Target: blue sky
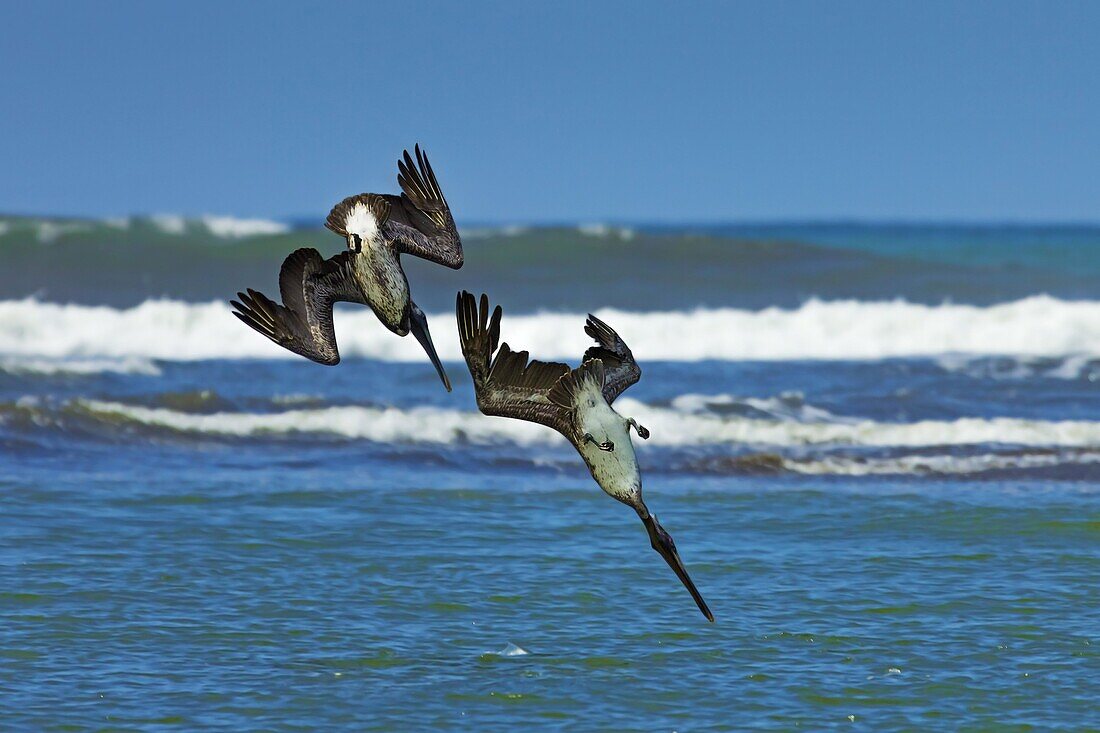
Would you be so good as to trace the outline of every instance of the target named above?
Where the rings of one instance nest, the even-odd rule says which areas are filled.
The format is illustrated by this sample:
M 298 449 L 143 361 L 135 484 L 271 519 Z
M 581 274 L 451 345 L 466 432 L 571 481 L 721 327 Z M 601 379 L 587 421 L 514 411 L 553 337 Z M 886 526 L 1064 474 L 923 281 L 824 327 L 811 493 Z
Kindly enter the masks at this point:
M 659 222 L 861 218 L 880 219 L 1100 221 L 1100 3 L 695 3 L 688 10 L 667 2 L 591 3 L 425 3 L 404 1 L 385 3 L 6 3 L 0 34 L 0 212 L 105 216 L 163 212 L 322 217 L 334 201 L 352 192 L 395 189 L 395 160 L 403 147 L 425 143 L 459 221 L 637 220 Z

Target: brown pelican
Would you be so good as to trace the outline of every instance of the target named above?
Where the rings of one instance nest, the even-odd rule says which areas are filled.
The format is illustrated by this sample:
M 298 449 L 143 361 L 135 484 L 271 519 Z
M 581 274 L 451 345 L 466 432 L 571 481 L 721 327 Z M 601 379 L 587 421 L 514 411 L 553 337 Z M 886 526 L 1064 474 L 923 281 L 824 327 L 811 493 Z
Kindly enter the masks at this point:
M 333 303 L 340 301 L 369 305 L 383 325 L 401 337 L 411 331 L 424 349 L 449 392 L 452 387 L 434 348 L 424 313 L 410 298 L 408 282 L 400 262 L 400 254 L 414 255 L 457 270 L 464 264 L 460 236 L 430 163 L 417 144 L 415 165 L 407 150 L 398 162 L 401 195 L 365 193 L 346 198 L 330 210 L 325 226 L 346 239 L 348 249 L 326 260 L 313 248 L 300 248 L 284 259 L 279 278 L 282 306 L 252 288 L 238 295 L 240 301 L 231 301 L 237 318 L 282 347 L 324 365 L 336 365 L 340 360 L 333 324 Z
M 643 440 L 649 437 L 649 431 L 632 419 L 622 417 L 610 407 L 616 397 L 640 379 L 641 371 L 624 341 L 604 322 L 590 314 L 584 330 L 599 343 L 585 352 L 580 368 L 572 369 L 564 363 L 528 361 L 528 351 L 513 352 L 505 342 L 498 348 L 502 310 L 498 304 L 490 317 L 488 296 L 482 294 L 479 307 L 473 295 L 464 291 L 458 294 L 456 309 L 461 349 L 473 379 L 478 407 L 485 414 L 535 422 L 557 430 L 578 450 L 599 486 L 612 497 L 634 508 L 646 527 L 652 544 L 681 580 L 707 619 L 715 619 L 682 564 L 673 541 L 642 500 L 640 472 L 628 430 L 631 426 Z

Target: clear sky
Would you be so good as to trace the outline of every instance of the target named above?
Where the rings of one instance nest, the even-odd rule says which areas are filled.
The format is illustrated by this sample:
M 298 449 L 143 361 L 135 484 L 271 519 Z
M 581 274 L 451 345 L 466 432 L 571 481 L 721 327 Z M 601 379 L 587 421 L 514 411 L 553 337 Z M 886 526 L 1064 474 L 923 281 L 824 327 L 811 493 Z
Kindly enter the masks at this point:
M 422 3 L 403 0 L 379 4 L 203 2 L 6 2 L 0 16 L 0 212 L 91 215 L 166 213 L 322 217 L 333 202 L 352 192 L 394 190 L 397 154 L 418 140 L 426 145 L 459 222 L 618 220 L 666 222 L 778 219 L 1100 220 L 1100 3 L 1040 2 L 693 3 L 686 9 L 673 2 Z

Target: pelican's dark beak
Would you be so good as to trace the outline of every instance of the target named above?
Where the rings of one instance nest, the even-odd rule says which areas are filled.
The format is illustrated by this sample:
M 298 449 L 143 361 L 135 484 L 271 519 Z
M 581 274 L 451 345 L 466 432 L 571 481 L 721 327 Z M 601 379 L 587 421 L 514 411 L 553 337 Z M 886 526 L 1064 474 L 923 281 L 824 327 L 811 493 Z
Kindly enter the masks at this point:
M 352 252 L 357 253 L 361 252 L 361 238 L 355 234 L 347 234 L 347 241 L 348 249 Z
M 427 354 L 432 363 L 435 367 L 447 391 L 453 391 L 447 375 L 438 357 L 428 329 L 426 317 L 416 304 L 410 301 L 410 329 L 413 334 Z
M 659 523 L 654 515 L 648 514 L 643 520 L 650 537 L 652 547 L 661 555 L 676 574 L 690 593 L 701 611 L 709 621 L 714 622 L 713 615 L 688 574 L 677 552 L 673 539 Z

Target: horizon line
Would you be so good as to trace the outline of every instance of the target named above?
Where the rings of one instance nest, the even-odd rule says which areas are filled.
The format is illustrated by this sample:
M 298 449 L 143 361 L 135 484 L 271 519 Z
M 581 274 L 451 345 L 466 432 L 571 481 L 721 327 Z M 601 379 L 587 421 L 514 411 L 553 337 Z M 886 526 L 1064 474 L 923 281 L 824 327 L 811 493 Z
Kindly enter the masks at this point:
M 939 227 L 1022 228 L 1029 227 L 1100 228 L 1100 220 L 1024 218 L 972 218 L 837 216 L 792 216 L 786 217 L 708 218 L 701 219 L 651 220 L 620 218 L 599 218 L 508 220 L 482 220 L 458 221 L 459 228 L 508 229 L 512 228 L 549 229 L 601 226 L 660 230 L 671 229 L 738 227 L 840 227 Z M 188 221 L 199 221 L 211 217 L 223 217 L 239 220 L 255 220 L 281 223 L 296 229 L 309 229 L 314 221 L 316 228 L 323 228 L 323 218 L 305 215 L 261 216 L 206 212 L 201 214 L 166 212 L 99 215 L 47 214 L 2 212 L 0 219 L 11 219 L 90 222 L 106 223 L 123 219 L 153 220 L 163 217 L 178 217 Z

